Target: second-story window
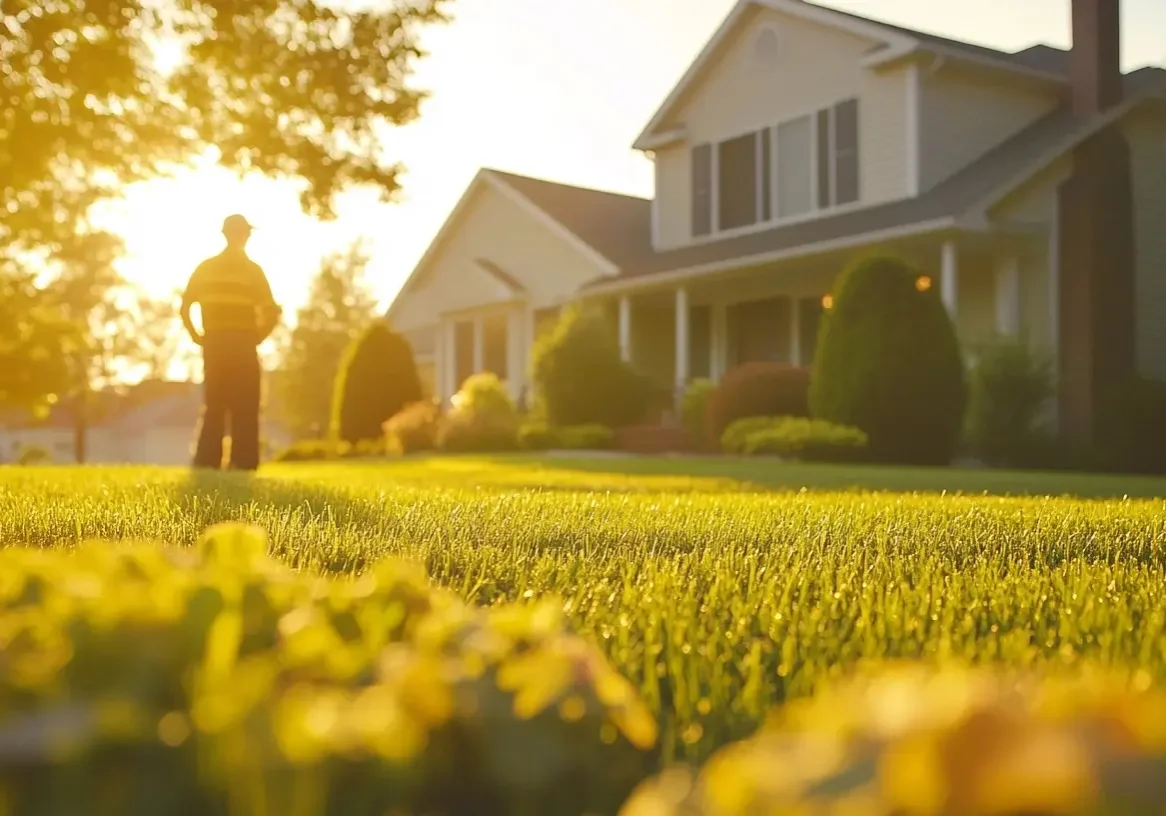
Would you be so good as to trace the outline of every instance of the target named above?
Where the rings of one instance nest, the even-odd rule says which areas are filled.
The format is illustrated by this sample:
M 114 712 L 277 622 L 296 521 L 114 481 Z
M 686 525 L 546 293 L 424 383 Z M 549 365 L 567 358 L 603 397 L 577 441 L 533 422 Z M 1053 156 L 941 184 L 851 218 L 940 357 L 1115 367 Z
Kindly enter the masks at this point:
M 849 99 L 817 111 L 713 144 L 703 143 L 692 148 L 692 233 L 695 237 L 808 215 L 814 212 L 857 202 L 860 197 L 858 118 L 858 99 Z

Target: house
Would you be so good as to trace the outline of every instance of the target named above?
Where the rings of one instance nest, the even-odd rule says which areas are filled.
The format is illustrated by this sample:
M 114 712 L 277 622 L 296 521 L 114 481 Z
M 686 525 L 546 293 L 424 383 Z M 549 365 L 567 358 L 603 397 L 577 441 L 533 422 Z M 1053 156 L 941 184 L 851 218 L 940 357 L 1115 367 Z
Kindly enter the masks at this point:
M 586 299 L 611 309 L 624 357 L 678 392 L 694 376 L 716 377 L 748 359 L 812 363 L 818 324 L 837 273 L 857 255 L 880 249 L 908 257 L 923 271 L 920 285 L 937 287 L 967 350 L 990 336 L 1012 335 L 1054 355 L 1061 385 L 1057 419 L 1068 433 L 1089 437 L 1099 393 L 1132 372 L 1166 380 L 1166 70 L 1149 67 L 1121 74 L 1118 1 L 1072 0 L 1072 50 L 1040 45 L 1009 53 L 914 31 L 801 0 L 740 0 L 633 144 L 655 163 L 655 191 L 651 201 L 484 169 L 477 175 L 388 311 L 390 321 L 407 335 L 444 399 L 472 372 L 494 370 L 518 397 L 526 388 L 525 359 L 539 327 L 567 303 Z
M 102 390 L 90 396 L 85 436 L 85 462 L 93 464 L 128 464 L 170 466 L 189 466 L 202 403 L 201 386 L 197 383 L 149 380 L 127 388 Z M 43 419 L 14 414 L 0 421 L 0 463 L 15 461 L 26 448 L 35 447 L 44 450 L 54 463 L 76 463 L 76 427 L 79 419 L 74 405 L 65 403 L 56 405 Z M 265 418 L 262 429 L 263 440 L 270 449 L 279 449 L 292 443 L 291 435 L 278 423 Z

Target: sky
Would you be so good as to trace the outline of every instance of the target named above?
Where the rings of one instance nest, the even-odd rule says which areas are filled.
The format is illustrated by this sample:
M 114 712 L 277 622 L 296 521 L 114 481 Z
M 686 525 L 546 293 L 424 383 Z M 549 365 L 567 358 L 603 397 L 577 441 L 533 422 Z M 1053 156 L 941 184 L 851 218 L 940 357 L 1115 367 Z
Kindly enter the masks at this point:
M 219 251 L 221 219 L 230 212 L 243 212 L 257 227 L 250 254 L 265 267 L 277 297 L 290 313 L 300 304 L 321 257 L 360 237 L 367 240 L 372 254 L 367 277 L 382 305 L 386 307 L 479 168 L 485 166 L 564 182 L 646 196 L 652 193 L 651 165 L 629 146 L 734 4 L 734 0 L 454 0 L 452 24 L 427 31 L 422 42 L 431 54 L 418 64 L 414 85 L 432 91 L 418 122 L 394 131 L 387 146 L 391 156 L 407 165 L 399 203 L 379 204 L 374 196 L 354 192 L 341 200 L 337 220 L 323 224 L 302 214 L 292 185 L 262 178 L 241 179 L 209 163 L 169 179 L 142 183 L 102 214 L 101 223 L 122 235 L 128 244 L 122 272 L 151 292 L 164 297 L 182 286 L 198 261 Z M 1038 42 L 1069 46 L 1069 0 L 828 0 L 836 8 L 975 43 L 1013 50 Z M 1166 56 L 1166 1 L 1123 0 L 1123 61 L 1126 68 L 1163 63 Z

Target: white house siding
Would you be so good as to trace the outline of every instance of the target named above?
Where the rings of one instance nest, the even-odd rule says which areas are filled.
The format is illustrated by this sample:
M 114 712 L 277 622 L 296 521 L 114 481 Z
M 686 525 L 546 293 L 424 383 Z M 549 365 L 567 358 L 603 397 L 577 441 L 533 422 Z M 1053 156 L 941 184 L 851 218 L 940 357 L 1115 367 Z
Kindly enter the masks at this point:
M 824 108 L 847 98 L 859 98 L 859 139 L 860 201 L 870 205 L 907 196 L 907 72 L 903 69 L 878 73 L 865 69 L 860 63 L 877 41 L 768 10 L 756 10 L 750 20 L 725 44 L 722 55 L 690 92 L 662 129 L 685 124 L 689 142 L 657 151 L 658 179 L 659 234 L 661 246 L 672 247 L 691 242 L 690 146 L 725 139 Z M 753 42 L 763 26 L 775 26 L 780 38 L 780 56 L 771 62 L 754 53 Z
M 607 273 L 596 261 L 507 193 L 482 183 L 473 194 L 411 290 L 401 294 L 394 304 L 390 320 L 395 327 L 411 336 L 432 331 L 434 339 L 433 370 L 428 372 L 438 396 L 449 397 L 459 385 L 452 369 L 450 319 L 469 320 L 522 310 L 510 319 L 511 335 L 509 365 L 516 372 L 511 383 L 512 394 L 521 394 L 531 331 L 528 327 L 535 310 L 568 301 L 583 284 Z M 525 291 L 515 292 L 480 267 L 478 260 L 488 261 L 519 281 Z
M 921 192 L 929 189 L 980 157 L 1053 109 L 1059 102 L 1051 92 L 1028 89 L 995 77 L 987 77 L 951 67 L 934 71 L 921 68 L 919 95 L 919 174 Z
M 1131 115 L 1124 128 L 1130 147 L 1136 211 L 1137 309 L 1138 361 L 1140 371 L 1146 376 L 1166 381 L 1166 112 L 1146 110 Z
M 657 223 L 656 249 L 664 250 L 688 244 L 691 238 L 691 183 L 692 177 L 689 145 L 679 144 L 655 151 L 656 173 L 655 203 Z

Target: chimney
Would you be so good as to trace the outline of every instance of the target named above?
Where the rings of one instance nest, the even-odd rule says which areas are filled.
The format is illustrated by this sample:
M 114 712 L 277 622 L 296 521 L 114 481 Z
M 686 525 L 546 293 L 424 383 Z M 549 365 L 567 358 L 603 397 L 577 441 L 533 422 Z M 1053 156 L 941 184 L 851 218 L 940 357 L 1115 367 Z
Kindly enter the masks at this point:
M 1135 210 L 1129 146 L 1120 122 L 1114 122 L 1092 133 L 1072 151 L 1072 175 L 1059 187 L 1059 258 L 1058 276 L 1060 405 L 1057 418 L 1065 437 L 1089 445 L 1096 445 L 1111 429 L 1112 417 L 1104 417 L 1098 409 L 1113 393 L 1115 388 L 1136 373 L 1136 293 Z M 1082 121 L 1093 120 L 1121 102 L 1123 78 L 1120 71 L 1120 0 L 1072 0 L 1073 48 L 1070 56 L 1074 114 Z
M 1070 56 L 1070 72 L 1074 113 L 1081 118 L 1091 118 L 1120 103 L 1122 96 L 1122 75 L 1120 65 L 1120 0 L 1071 0 L 1072 32 L 1072 48 Z

